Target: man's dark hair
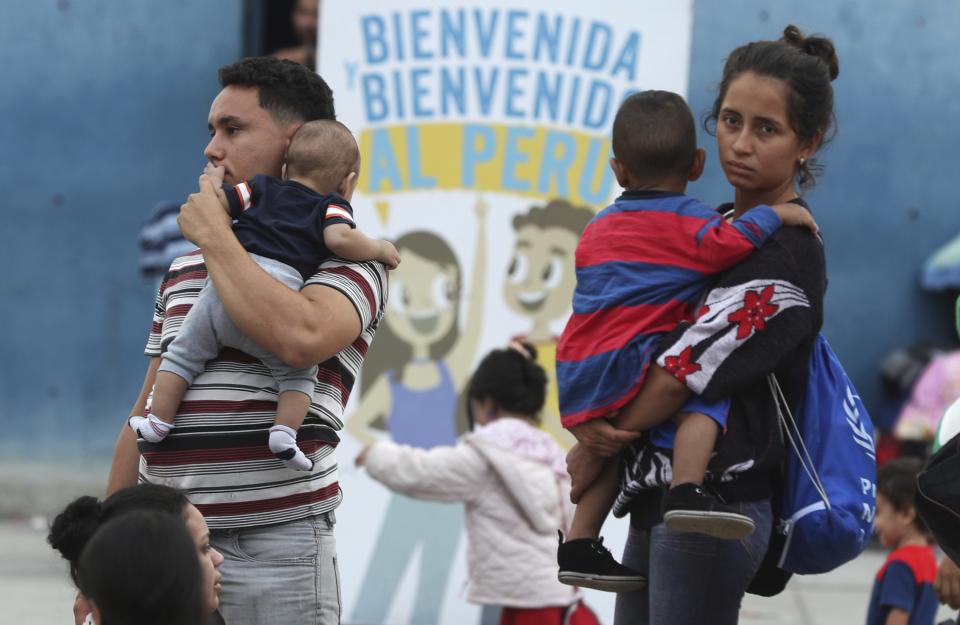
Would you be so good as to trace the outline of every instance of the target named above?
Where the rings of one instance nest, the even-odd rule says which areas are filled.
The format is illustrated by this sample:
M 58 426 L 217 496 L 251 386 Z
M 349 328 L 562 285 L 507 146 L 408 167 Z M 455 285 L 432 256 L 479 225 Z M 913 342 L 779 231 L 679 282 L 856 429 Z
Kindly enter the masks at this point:
M 915 500 L 917 476 L 923 468 L 924 462 L 918 458 L 907 457 L 892 460 L 886 463 L 878 469 L 877 478 L 877 493 L 884 496 L 897 511 L 904 512 L 908 507 L 915 506 Z M 915 518 L 915 524 L 923 533 L 928 531 L 926 524 L 918 513 Z
M 235 86 L 248 87 L 258 87 L 260 106 L 270 112 L 276 122 L 283 125 L 320 119 L 336 119 L 332 91 L 321 77 L 304 66 L 288 60 L 271 57 L 252 57 L 220 68 L 218 77 L 221 87 Z
M 612 142 L 614 155 L 638 181 L 653 182 L 666 178 L 682 177 L 685 181 L 694 164 L 696 152 L 696 130 L 692 113 L 683 98 L 672 92 L 649 90 L 630 95 L 621 105 L 614 120 Z

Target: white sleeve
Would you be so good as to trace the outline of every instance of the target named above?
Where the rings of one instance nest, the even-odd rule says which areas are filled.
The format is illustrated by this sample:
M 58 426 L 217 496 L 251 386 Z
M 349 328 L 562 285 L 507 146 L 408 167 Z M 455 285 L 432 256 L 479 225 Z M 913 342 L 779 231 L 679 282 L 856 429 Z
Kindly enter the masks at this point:
M 371 447 L 367 456 L 365 466 L 370 476 L 391 490 L 413 498 L 449 502 L 467 502 L 475 496 L 488 479 L 488 464 L 475 449 L 465 444 L 460 444 L 455 447 L 445 446 L 423 449 L 387 442 L 378 442 Z

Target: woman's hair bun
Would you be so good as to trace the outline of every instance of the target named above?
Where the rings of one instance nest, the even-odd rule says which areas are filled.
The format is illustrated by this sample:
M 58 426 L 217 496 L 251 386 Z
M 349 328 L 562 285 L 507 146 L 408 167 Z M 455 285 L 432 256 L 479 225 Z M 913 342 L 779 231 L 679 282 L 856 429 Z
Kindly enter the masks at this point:
M 806 37 L 798 26 L 790 24 L 785 28 L 781 40 L 807 54 L 818 58 L 825 63 L 829 71 L 830 81 L 836 79 L 839 74 L 839 60 L 834 46 L 831 40 L 825 37 L 816 35 Z
M 71 563 L 71 570 L 75 566 L 85 545 L 98 528 L 102 506 L 99 500 L 90 496 L 82 496 L 70 503 L 54 520 L 47 538 L 49 544 Z

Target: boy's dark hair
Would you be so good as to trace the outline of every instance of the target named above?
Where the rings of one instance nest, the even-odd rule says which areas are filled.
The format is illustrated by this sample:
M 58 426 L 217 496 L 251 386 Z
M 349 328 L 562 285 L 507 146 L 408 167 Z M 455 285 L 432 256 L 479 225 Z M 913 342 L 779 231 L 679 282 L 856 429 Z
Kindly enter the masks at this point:
M 688 106 L 681 96 L 667 91 L 649 90 L 630 95 L 621 105 L 613 122 L 612 141 L 614 156 L 639 181 L 652 181 L 680 177 L 685 181 L 693 168 L 696 155 L 696 130 L 693 116 Z
M 780 40 L 751 42 L 735 49 L 726 60 L 721 81 L 713 107 L 704 118 L 704 128 L 713 134 L 730 83 L 743 73 L 749 72 L 783 81 L 788 87 L 788 115 L 791 127 L 802 143 L 811 141 L 818 133 L 822 133 L 821 149 L 831 140 L 836 130 L 832 81 L 839 75 L 839 61 L 832 40 L 820 35 L 805 36 L 796 25 L 787 25 Z M 801 189 L 814 186 L 815 175 L 823 169 L 813 158 L 797 165 L 796 178 Z
M 83 595 L 94 602 L 101 613 L 101 625 L 199 625 L 204 622 L 200 568 L 197 550 L 182 519 L 177 515 L 161 512 L 140 510 L 126 513 L 106 523 L 91 538 L 84 549 L 78 563 L 78 587 Z
M 309 177 L 316 186 L 315 190 L 321 193 L 329 193 L 337 190 L 337 186 L 350 172 L 356 172 L 359 176 L 360 155 L 358 146 L 352 134 L 346 126 L 336 120 L 313 120 L 303 124 L 293 136 L 286 155 L 287 177 Z
M 897 511 L 904 511 L 909 507 L 915 507 L 914 501 L 916 493 L 916 487 L 917 475 L 923 470 L 924 464 L 921 459 L 912 458 L 897 458 L 886 463 L 878 469 L 877 478 L 877 493 L 884 496 Z M 914 521 L 919 530 L 925 533 L 929 530 L 922 518 L 917 514 Z
M 534 346 L 528 343 L 520 343 L 530 357 L 513 348 L 493 350 L 484 357 L 472 375 L 467 391 L 468 399 L 484 400 L 491 398 L 499 410 L 509 413 L 538 417 L 545 401 L 547 376 L 543 368 L 536 363 L 537 352 Z M 471 426 L 474 421 L 473 416 L 468 409 L 468 416 Z
M 295 122 L 304 122 L 319 119 L 336 119 L 332 91 L 322 77 L 303 66 L 292 61 L 270 57 L 251 57 L 220 68 L 218 76 L 221 87 L 235 86 L 258 87 L 260 106 L 269 112 L 277 123 L 283 125 Z
M 189 501 L 181 491 L 166 486 L 153 484 L 141 484 L 121 489 L 102 502 L 91 496 L 81 496 L 73 501 L 59 514 L 55 517 L 47 538 L 48 543 L 68 561 L 72 580 L 77 584 L 77 568 L 81 553 L 90 539 L 102 525 L 112 519 L 133 511 L 144 511 L 161 512 L 181 516 Z

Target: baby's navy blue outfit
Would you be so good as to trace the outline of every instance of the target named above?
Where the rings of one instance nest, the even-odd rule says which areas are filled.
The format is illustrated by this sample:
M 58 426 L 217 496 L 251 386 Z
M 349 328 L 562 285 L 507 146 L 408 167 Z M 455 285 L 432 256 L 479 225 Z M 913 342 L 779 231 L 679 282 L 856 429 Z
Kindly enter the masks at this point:
M 934 625 L 939 603 L 933 586 L 937 570 L 937 564 L 933 549 L 929 546 L 910 545 L 893 550 L 877 574 L 871 595 L 866 625 L 884 625 L 891 608 L 899 608 L 909 613 L 908 625 Z
M 235 222 L 233 228 L 239 241 L 258 265 L 279 281 L 297 292 L 303 284 L 333 254 L 324 243 L 323 232 L 327 226 L 342 223 L 354 228 L 352 209 L 347 201 L 337 194 L 322 195 L 297 182 L 280 180 L 266 175 L 257 175 L 252 182 L 224 188 Z M 176 338 L 165 348 L 159 370 L 172 372 L 190 383 L 203 371 L 207 361 L 216 357 L 222 347 L 234 348 L 257 358 L 270 369 L 278 384 L 279 392 L 295 390 L 312 397 L 318 368 L 291 368 L 241 333 L 225 311 L 212 282 L 208 279 L 196 302 L 184 319 Z
M 336 193 L 322 195 L 297 182 L 280 180 L 262 174 L 256 176 L 251 183 L 244 182 L 231 189 L 225 188 L 231 215 L 235 219 L 234 230 L 240 243 L 248 252 L 269 258 L 294 267 L 305 280 L 315 273 L 319 265 L 331 257 L 333 253 L 325 246 L 323 232 L 327 226 L 340 223 L 355 227 L 352 210 L 348 202 Z

